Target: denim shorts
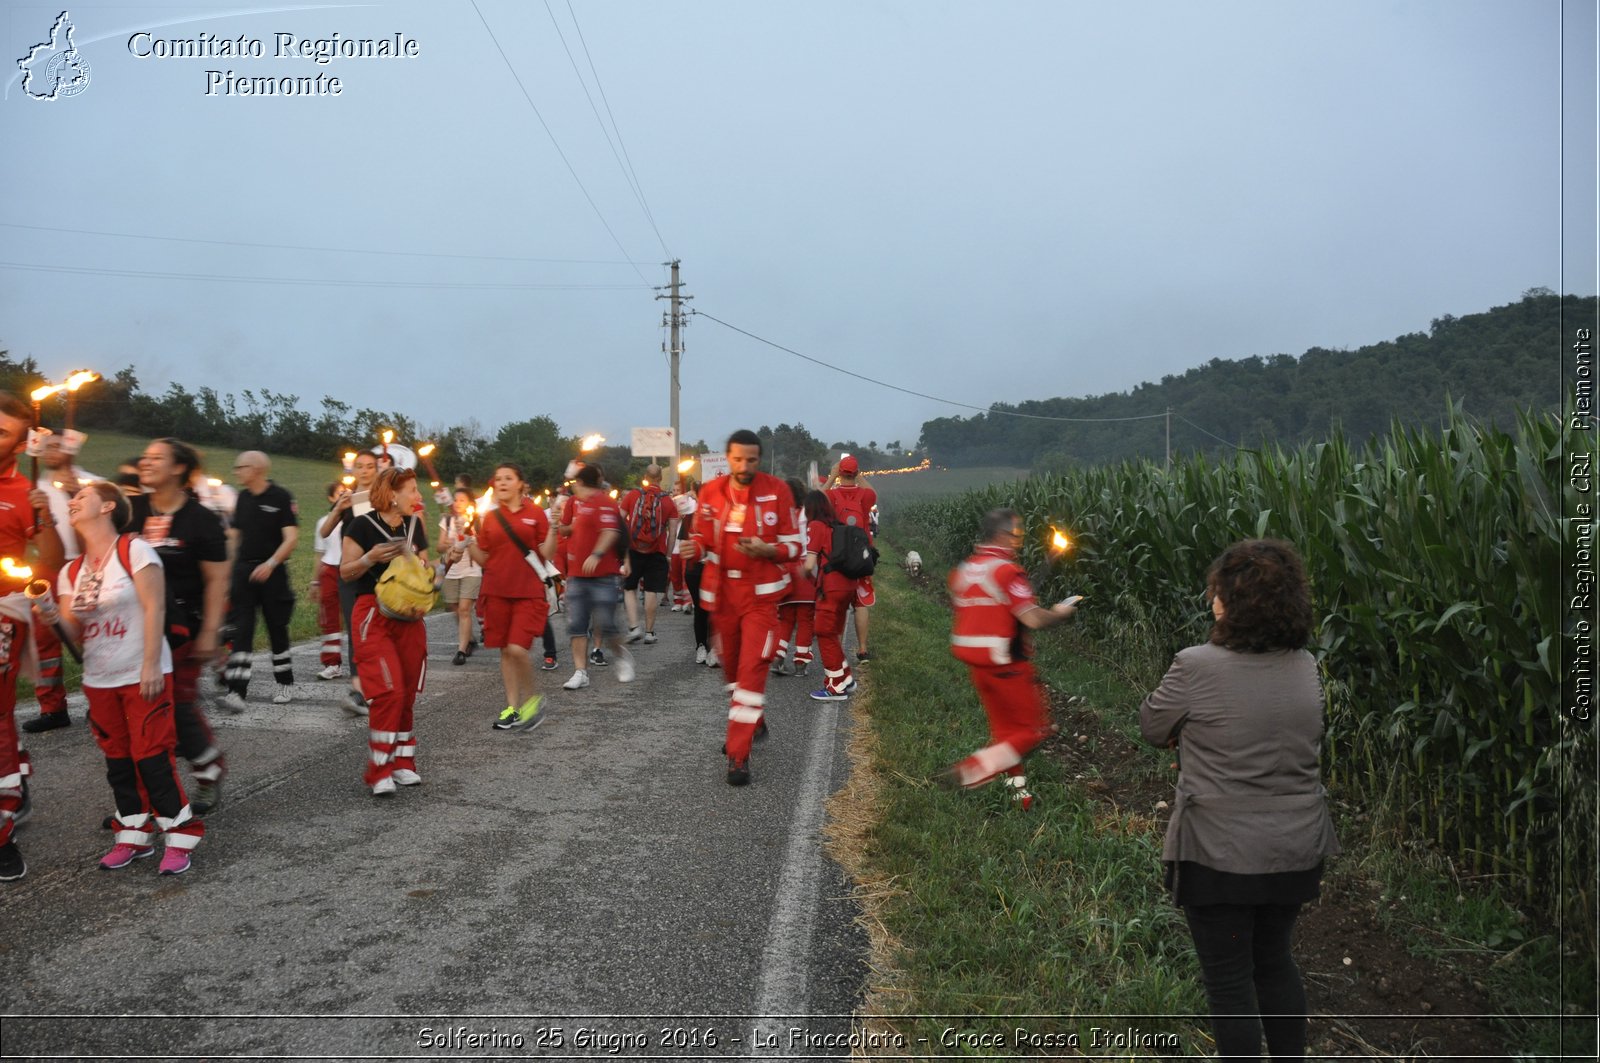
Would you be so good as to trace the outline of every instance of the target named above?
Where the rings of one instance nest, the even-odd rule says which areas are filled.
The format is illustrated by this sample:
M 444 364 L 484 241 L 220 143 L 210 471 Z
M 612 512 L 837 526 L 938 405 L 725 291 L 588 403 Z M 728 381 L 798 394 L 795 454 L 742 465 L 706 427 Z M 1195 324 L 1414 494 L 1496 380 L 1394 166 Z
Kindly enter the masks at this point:
M 618 635 L 615 612 L 620 599 L 619 576 L 611 575 L 600 577 L 585 577 L 569 578 L 566 583 L 564 599 L 569 623 L 570 637 L 582 637 L 588 633 L 593 619 L 602 639 Z

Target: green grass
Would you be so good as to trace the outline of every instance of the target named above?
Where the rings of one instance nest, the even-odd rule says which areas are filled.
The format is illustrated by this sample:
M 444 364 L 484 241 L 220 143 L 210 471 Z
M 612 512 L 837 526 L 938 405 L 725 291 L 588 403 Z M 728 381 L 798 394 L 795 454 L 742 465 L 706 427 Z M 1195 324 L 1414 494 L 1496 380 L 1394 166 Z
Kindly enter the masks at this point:
M 1117 813 L 1087 797 L 1084 788 L 1104 759 L 1092 743 L 1073 769 L 1060 757 L 1042 754 L 1029 760 L 1030 789 L 1041 797 L 1041 807 L 1023 815 L 996 786 L 966 793 L 948 793 L 930 783 L 938 771 L 986 742 L 985 718 L 964 670 L 947 652 L 948 610 L 908 584 L 895 543 L 882 541 L 870 682 L 856 709 L 870 727 L 871 819 L 848 861 L 884 928 L 892 973 L 868 1006 L 892 1015 L 1124 1014 L 1193 1015 L 1205 1012 L 1204 996 L 1187 929 L 1160 887 L 1160 827 L 1148 817 Z M 1561 999 L 1555 937 L 1534 929 L 1515 904 L 1517 885 L 1467 881 L 1438 853 L 1402 845 L 1376 820 L 1342 820 L 1338 828 L 1346 850 L 1328 876 L 1382 890 L 1379 922 L 1401 947 L 1480 977 L 1501 1015 L 1508 1043 L 1535 1057 L 1557 1052 L 1557 1023 L 1514 1016 L 1585 1009 L 1584 986 L 1593 984 L 1593 957 L 1567 956 L 1567 999 Z M 1097 645 L 1070 625 L 1041 635 L 1035 664 L 1052 689 L 1085 695 L 1102 725 L 1101 740 L 1137 743 L 1137 707 L 1166 664 L 1153 647 L 1124 636 L 1113 646 Z M 1184 1053 L 1210 1051 L 1203 1020 L 1134 1022 L 1134 1026 L 1179 1035 Z M 962 1030 L 995 1033 L 1014 1028 L 1078 1031 L 1087 1050 L 1086 1021 L 1008 1021 L 964 1020 Z M 1148 781 L 1167 778 L 1168 753 L 1151 749 L 1146 772 L 1135 763 L 1117 769 Z M 909 1038 L 936 1037 L 947 1021 L 896 1018 L 893 1025 Z M 934 560 L 930 572 L 937 581 L 943 568 Z M 1568 1026 L 1568 1050 L 1579 1032 Z

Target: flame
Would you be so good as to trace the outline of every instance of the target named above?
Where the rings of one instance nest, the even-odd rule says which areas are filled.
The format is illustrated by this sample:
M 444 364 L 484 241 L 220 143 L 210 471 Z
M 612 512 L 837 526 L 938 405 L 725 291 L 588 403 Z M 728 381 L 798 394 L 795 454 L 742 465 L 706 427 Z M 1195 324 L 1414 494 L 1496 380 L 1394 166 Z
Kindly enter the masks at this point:
M 220 488 L 224 482 L 218 478 L 207 478 L 206 483 L 214 488 Z
M 80 370 L 70 375 L 62 386 L 69 392 L 75 392 L 84 385 L 101 379 L 101 375 L 96 372 L 88 370 Z
M 614 500 L 619 497 L 619 493 L 617 489 L 613 488 L 609 493 L 609 497 Z
M 357 453 L 353 451 L 346 451 L 342 456 L 342 463 L 346 469 L 352 468 L 357 457 Z
M 490 487 L 477 499 L 477 510 L 487 510 L 490 506 L 493 499 L 493 488 Z
M 0 572 L 9 579 L 20 581 L 31 580 L 33 573 L 30 567 L 23 565 L 18 565 L 11 557 L 0 557 Z
M 679 462 L 677 466 L 677 471 L 681 474 L 686 474 L 694 467 L 697 459 L 691 457 Z
M 419 457 L 425 458 L 429 456 L 435 451 L 436 447 L 434 443 L 430 442 L 421 445 L 417 448 L 416 453 Z
M 52 395 L 64 390 L 65 385 L 47 385 L 34 389 L 30 394 L 31 400 L 35 403 L 39 403 Z
M 436 480 L 430 480 L 430 486 L 434 488 L 440 487 L 441 485 L 440 481 Z
M 62 481 L 56 480 L 57 481 L 52 481 L 53 485 L 56 489 L 64 489 L 65 485 Z
M 346 475 L 341 478 L 341 482 L 345 487 L 353 486 L 355 482 L 355 477 L 352 475 Z
M 864 470 L 859 475 L 863 477 L 870 477 L 905 474 L 927 471 L 932 467 L 930 459 L 924 458 L 921 463 L 915 466 L 881 470 Z
M 386 445 L 392 442 L 394 434 L 393 430 L 385 429 L 381 433 L 381 437 L 382 443 Z
M 599 448 L 606 441 L 604 436 L 599 434 L 592 434 L 582 438 L 580 445 L 580 452 L 588 452 Z
M 1072 543 L 1070 537 L 1052 525 L 1051 547 L 1053 551 L 1060 552 L 1064 552 L 1072 547 Z

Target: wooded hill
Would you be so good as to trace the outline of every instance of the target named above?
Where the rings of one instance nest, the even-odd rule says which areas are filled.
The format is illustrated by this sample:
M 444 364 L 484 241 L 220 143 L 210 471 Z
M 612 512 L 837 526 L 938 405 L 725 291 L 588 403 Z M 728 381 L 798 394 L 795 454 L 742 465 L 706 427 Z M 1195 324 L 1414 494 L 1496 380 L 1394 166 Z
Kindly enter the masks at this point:
M 1530 290 L 1518 302 L 1459 318 L 1448 315 L 1432 320 L 1429 329 L 1350 351 L 1313 348 L 1296 357 L 1286 354 L 1230 360 L 1215 358 L 1200 367 L 1119 393 L 996 405 L 995 409 L 1052 417 L 1113 418 L 1172 412 L 1172 453 L 1228 450 L 1274 441 L 1289 445 L 1326 438 L 1337 427 L 1355 441 L 1388 431 L 1395 417 L 1408 424 L 1438 425 L 1445 418 L 1448 396 L 1469 416 L 1511 428 L 1516 410 L 1559 408 L 1564 334 L 1596 321 L 1596 297 L 1559 296 L 1543 288 Z M 927 421 L 918 447 L 941 466 L 1030 465 L 1040 471 L 1061 471 L 1075 465 L 1096 465 L 1133 458 L 1164 459 L 1166 419 L 1081 424 L 1036 420 L 986 413 Z

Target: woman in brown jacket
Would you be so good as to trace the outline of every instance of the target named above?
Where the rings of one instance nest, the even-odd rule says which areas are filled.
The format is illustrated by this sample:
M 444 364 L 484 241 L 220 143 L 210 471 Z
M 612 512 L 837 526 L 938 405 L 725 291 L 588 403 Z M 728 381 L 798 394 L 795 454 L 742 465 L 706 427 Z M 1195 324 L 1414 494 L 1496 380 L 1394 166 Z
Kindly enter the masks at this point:
M 1181 650 L 1162 682 L 1141 706 L 1141 731 L 1147 740 L 1162 747 L 1182 742 L 1181 767 L 1163 854 L 1169 885 L 1192 930 L 1212 1017 L 1213 1031 L 1221 1058 L 1258 1059 L 1263 1033 L 1273 1059 L 1303 1057 L 1306 1043 L 1306 996 L 1290 951 L 1292 930 L 1302 904 L 1318 896 L 1323 859 L 1339 852 L 1318 770 L 1324 706 L 1315 659 L 1306 650 L 1313 613 L 1303 563 L 1290 543 L 1252 539 L 1229 547 L 1209 568 L 1206 587 L 1215 621 L 1209 643 Z

